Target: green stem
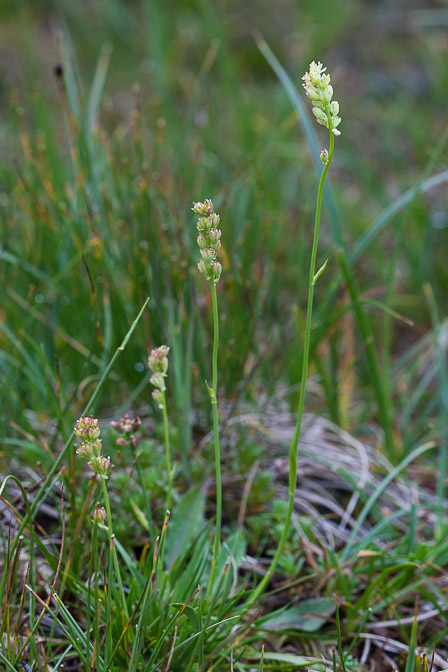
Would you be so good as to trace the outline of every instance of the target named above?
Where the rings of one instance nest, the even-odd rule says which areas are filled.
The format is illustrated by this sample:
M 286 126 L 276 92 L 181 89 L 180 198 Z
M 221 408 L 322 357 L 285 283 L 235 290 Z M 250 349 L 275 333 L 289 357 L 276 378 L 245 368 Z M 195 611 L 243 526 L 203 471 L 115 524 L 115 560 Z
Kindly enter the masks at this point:
M 105 479 L 101 477 L 101 482 L 107 515 L 107 529 L 109 541 L 109 546 L 117 581 L 119 586 L 120 594 L 120 598 L 123 608 L 123 614 L 126 620 L 129 620 L 129 614 L 125 597 L 118 558 L 115 543 L 112 525 L 112 519 L 109 496 L 108 495 Z M 107 623 L 110 624 L 110 610 L 112 599 L 112 584 L 110 580 L 112 575 L 112 562 L 109 565 L 109 581 L 107 599 L 107 604 L 108 618 Z
M 94 603 L 94 612 L 92 618 L 93 625 L 94 651 L 94 656 L 90 662 L 90 669 L 93 669 L 93 661 L 97 662 L 95 666 L 98 672 L 100 668 L 99 660 L 100 658 L 100 645 L 101 641 L 98 618 L 99 602 L 99 589 L 98 582 L 99 570 L 98 527 L 97 523 L 95 521 L 93 525 L 92 542 L 92 546 L 91 550 L 94 580 L 94 594 L 95 598 Z M 90 640 L 89 621 L 87 621 L 87 627 L 86 634 L 88 643 Z M 89 598 L 91 590 L 90 577 L 89 577 Z M 87 651 L 86 657 L 89 662 L 89 651 Z M 87 608 L 90 610 L 90 599 L 89 599 Z
M 328 159 L 323 169 L 318 188 L 312 250 L 309 274 L 308 296 L 302 368 L 299 400 L 296 423 L 289 451 L 289 485 L 287 514 L 281 537 L 275 555 L 267 572 L 250 596 L 246 605 L 247 610 L 262 594 L 270 582 L 281 557 L 287 540 L 293 512 L 297 477 L 297 470 L 298 448 L 303 416 L 309 361 L 313 303 L 315 282 L 317 253 L 324 182 L 332 159 L 334 147 L 334 134 L 330 132 L 330 143 Z
M 149 527 L 148 531 L 151 544 L 153 546 L 155 537 L 153 520 L 151 510 L 151 504 L 147 490 L 145 482 L 144 473 L 140 461 L 138 451 L 135 451 L 135 462 L 138 476 L 144 499 L 144 506 L 145 516 Z
M 221 470 L 219 428 L 219 424 L 217 404 L 217 374 L 218 368 L 217 364 L 218 356 L 219 331 L 218 310 L 216 287 L 215 283 L 211 280 L 211 285 L 213 316 L 214 337 L 213 346 L 212 375 L 212 387 L 209 391 L 211 399 L 213 418 L 214 444 L 214 450 L 216 481 L 216 519 L 215 534 L 212 555 L 212 560 L 210 578 L 208 589 L 208 594 L 212 590 L 221 548 L 221 528 L 222 506 L 222 493 Z
M 101 478 L 101 482 L 107 515 L 107 529 L 109 541 L 109 553 L 107 579 L 107 590 L 105 591 L 106 603 L 106 617 L 107 639 L 107 657 L 108 661 L 111 657 L 113 649 L 111 620 L 113 584 L 113 565 L 111 557 L 112 553 L 113 543 L 112 522 L 110 504 L 104 477 Z
M 164 436 L 166 459 L 166 467 L 168 475 L 168 491 L 166 508 L 170 511 L 171 505 L 172 494 L 173 476 L 171 462 L 170 440 L 169 433 L 169 425 L 167 411 L 165 391 L 161 390 L 162 402 L 162 409 L 164 428 Z

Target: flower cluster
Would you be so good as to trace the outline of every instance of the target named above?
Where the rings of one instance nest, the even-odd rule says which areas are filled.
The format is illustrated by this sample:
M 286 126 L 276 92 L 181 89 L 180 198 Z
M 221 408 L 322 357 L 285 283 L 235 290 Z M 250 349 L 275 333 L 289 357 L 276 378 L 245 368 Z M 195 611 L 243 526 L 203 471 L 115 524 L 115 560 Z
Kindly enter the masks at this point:
M 199 271 L 203 273 L 208 281 L 212 282 L 216 285 L 220 279 L 222 267 L 219 261 L 217 261 L 217 255 L 221 245 L 221 230 L 217 228 L 220 220 L 219 214 L 215 213 L 213 204 L 210 199 L 206 199 L 203 203 L 194 201 L 192 210 L 200 216 L 196 226 L 199 233 L 197 240 L 201 256 L 201 260 L 198 264 Z
M 333 93 L 333 88 L 330 83 L 330 75 L 325 73 L 326 70 L 320 62 L 317 63 L 313 61 L 309 66 L 309 70 L 302 78 L 304 81 L 303 86 L 307 96 L 314 105 L 313 112 L 318 123 L 324 126 L 328 129 L 335 135 L 340 135 L 340 131 L 337 129 L 342 119 L 338 116 L 339 110 L 339 103 L 336 101 L 332 101 Z
M 88 462 L 88 466 L 96 473 L 100 475 L 102 478 L 107 479 L 110 468 L 110 457 L 102 456 L 102 442 L 100 438 L 100 430 L 98 420 L 92 417 L 87 417 L 83 416 L 77 420 L 74 430 L 75 435 L 80 439 L 76 453 Z
M 134 417 L 132 418 L 126 414 L 121 417 L 119 421 L 113 421 L 110 423 L 111 427 L 121 434 L 116 440 L 116 444 L 122 446 L 131 445 L 136 448 L 139 444 L 141 439 L 139 432 L 141 425 L 141 421 L 139 417 Z
M 159 408 L 163 408 L 164 400 L 164 393 L 166 389 L 164 378 L 167 376 L 169 347 L 165 345 L 162 345 L 157 348 L 153 349 L 148 359 L 148 367 L 153 373 L 150 379 L 150 383 L 156 388 L 152 393 L 153 398 L 159 406 Z
M 93 515 L 93 521 L 97 523 L 104 523 L 107 517 L 106 509 L 98 504 L 96 504 Z

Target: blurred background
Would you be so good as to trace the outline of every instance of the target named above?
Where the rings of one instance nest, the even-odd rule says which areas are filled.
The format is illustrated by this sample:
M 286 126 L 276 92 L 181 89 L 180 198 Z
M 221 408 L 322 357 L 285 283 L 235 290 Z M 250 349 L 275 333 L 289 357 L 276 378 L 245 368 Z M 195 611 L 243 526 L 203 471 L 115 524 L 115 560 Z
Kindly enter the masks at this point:
M 147 384 L 147 350 L 164 342 L 172 348 L 171 400 L 177 428 L 176 445 L 184 456 L 209 427 L 207 394 L 203 382 L 211 373 L 209 290 L 196 269 L 198 255 L 192 201 L 211 197 L 221 217 L 223 276 L 219 286 L 221 409 L 229 415 L 242 403 L 256 408 L 282 398 L 289 406 L 296 399 L 318 171 L 318 150 L 329 142 L 326 130 L 303 120 L 313 118 L 299 81 L 312 59 L 328 66 L 342 118 L 323 215 L 318 262 L 330 261 L 317 286 L 308 409 L 326 416 L 342 427 L 386 444 L 395 459 L 421 439 L 441 435 L 448 410 L 444 369 L 448 272 L 447 160 L 448 10 L 445 2 L 325 0 L 277 1 L 145 0 L 3 0 L 0 7 L 0 185 L 2 282 L 0 286 L 1 409 L 6 461 L 43 427 L 51 438 L 44 463 L 68 433 L 147 296 L 150 304 L 105 388 L 95 412 L 111 417 L 130 407 L 154 415 Z M 298 91 L 299 104 L 287 97 L 288 76 Z

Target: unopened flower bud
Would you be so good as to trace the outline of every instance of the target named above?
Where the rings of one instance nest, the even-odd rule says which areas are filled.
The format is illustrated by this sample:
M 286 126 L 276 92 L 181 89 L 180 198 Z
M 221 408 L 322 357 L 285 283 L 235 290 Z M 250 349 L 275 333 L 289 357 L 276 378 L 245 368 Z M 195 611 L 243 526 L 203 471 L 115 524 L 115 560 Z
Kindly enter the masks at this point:
M 93 441 L 99 438 L 100 434 L 100 430 L 98 420 L 92 417 L 83 416 L 77 420 L 74 430 L 75 435 L 79 438 L 86 441 Z
M 322 92 L 322 99 L 324 103 L 329 103 L 330 101 L 333 97 L 333 88 L 330 83 Z
M 320 158 L 322 162 L 325 165 L 327 163 L 329 155 L 327 149 L 322 149 L 320 153 Z
M 107 517 L 106 509 L 98 504 L 95 507 L 93 515 L 93 521 L 99 523 L 104 523 Z
M 110 469 L 110 457 L 105 456 L 101 455 L 97 457 L 89 462 L 89 465 L 92 470 L 106 480 L 108 477 L 108 473 Z
M 214 248 L 209 247 L 205 249 L 201 249 L 200 252 L 201 256 L 204 261 L 204 262 L 209 263 L 213 261 L 216 257 L 216 253 L 214 249 Z
M 152 396 L 155 401 L 158 405 L 158 406 L 161 410 L 163 407 L 163 397 L 161 392 L 159 389 L 155 389 L 152 393 Z
M 165 391 L 166 387 L 165 388 L 164 376 L 160 373 L 154 373 L 151 377 L 150 379 L 150 383 L 155 387 L 162 391 Z
M 203 235 L 199 235 L 197 238 L 197 243 L 200 249 L 204 249 L 207 247 L 207 243 L 206 239 Z
M 222 271 L 222 267 L 220 262 L 214 261 L 212 265 L 213 280 L 214 284 L 217 284 L 221 276 Z
M 82 442 L 84 443 L 79 444 L 77 449 L 76 452 L 77 455 L 82 458 L 88 460 L 92 459 L 95 455 L 92 447 L 90 443 Z
M 168 360 L 167 356 L 170 350 L 169 346 L 163 345 L 152 350 L 150 355 L 148 358 L 148 367 L 155 373 L 161 373 L 165 375 L 168 369 Z
M 210 230 L 209 236 L 209 240 L 211 244 L 211 245 L 215 246 L 219 243 L 220 245 L 220 241 L 222 233 L 220 229 L 214 228 Z
M 322 125 L 326 126 L 328 123 L 328 117 L 326 113 L 321 109 L 317 107 L 313 107 L 313 112 L 315 116 L 317 121 Z
M 197 214 L 199 215 L 203 215 L 204 213 L 204 204 L 201 202 L 195 202 L 194 201 L 192 210 Z
M 214 208 L 212 201 L 209 199 L 205 199 L 204 203 L 203 204 L 203 211 L 205 215 L 209 215 L 213 212 Z
M 332 101 L 330 104 L 330 110 L 333 116 L 334 115 L 338 115 L 339 111 L 339 103 L 336 101 Z
M 129 415 L 126 415 L 121 418 L 121 427 L 122 431 L 128 434 L 132 432 L 133 426 L 133 422 Z

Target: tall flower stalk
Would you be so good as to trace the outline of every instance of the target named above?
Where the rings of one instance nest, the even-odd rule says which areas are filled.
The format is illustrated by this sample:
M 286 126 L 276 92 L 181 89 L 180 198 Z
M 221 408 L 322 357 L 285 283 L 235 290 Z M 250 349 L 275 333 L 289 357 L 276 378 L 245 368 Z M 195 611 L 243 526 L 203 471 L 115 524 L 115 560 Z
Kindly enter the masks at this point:
M 307 96 L 313 104 L 313 113 L 318 123 L 326 127 L 329 132 L 329 149 L 323 149 L 320 153 L 323 168 L 318 187 L 315 216 L 313 240 L 309 272 L 308 295 L 300 389 L 296 423 L 289 450 L 289 472 L 288 509 L 281 537 L 274 557 L 268 570 L 263 578 L 251 594 L 246 605 L 247 609 L 264 591 L 270 582 L 283 552 L 287 539 L 293 514 L 297 477 L 298 448 L 301 431 L 308 373 L 311 337 L 314 290 L 316 282 L 325 269 L 328 260 L 316 271 L 316 264 L 324 183 L 333 156 L 335 136 L 342 134 L 338 129 L 341 119 L 338 115 L 339 111 L 339 102 L 332 101 L 333 93 L 333 88 L 330 83 L 330 75 L 325 73 L 326 69 L 320 62 L 316 64 L 313 60 L 309 67 L 309 71 L 302 77 L 304 90 Z
M 213 203 L 209 198 L 202 203 L 198 202 L 193 203 L 193 210 L 199 217 L 197 224 L 198 235 L 197 240 L 201 257 L 198 267 L 210 284 L 212 300 L 213 324 L 212 387 L 207 385 L 210 396 L 213 416 L 214 450 L 216 485 L 216 519 L 211 568 L 208 592 L 210 593 L 213 587 L 221 546 L 222 492 L 220 445 L 217 400 L 219 324 L 218 308 L 216 287 L 221 275 L 222 267 L 216 256 L 221 246 L 221 232 L 218 227 L 220 219 L 219 215 L 215 213 Z
M 169 346 L 162 345 L 157 348 L 153 349 L 148 359 L 148 367 L 153 372 L 150 381 L 155 388 L 152 395 L 160 410 L 162 410 L 164 429 L 165 454 L 168 479 L 167 510 L 171 509 L 173 477 L 173 470 L 171 464 L 171 456 L 168 415 L 167 411 L 165 378 L 167 378 Z

